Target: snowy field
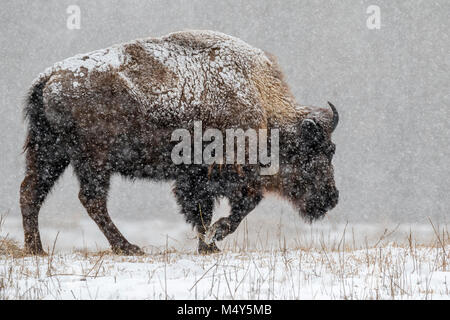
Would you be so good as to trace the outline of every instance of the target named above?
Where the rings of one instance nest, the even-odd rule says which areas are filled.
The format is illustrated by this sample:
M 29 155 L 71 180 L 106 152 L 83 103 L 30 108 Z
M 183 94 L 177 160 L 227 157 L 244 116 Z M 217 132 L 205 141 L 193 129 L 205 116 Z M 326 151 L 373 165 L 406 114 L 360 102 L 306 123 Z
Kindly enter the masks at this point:
M 450 299 L 450 274 L 442 248 L 420 247 L 399 247 L 391 244 L 383 247 L 352 251 L 311 250 L 305 249 L 262 252 L 228 252 L 207 256 L 174 252 L 140 257 L 130 257 L 112 256 L 106 252 L 61 254 L 45 257 L 35 257 L 13 258 L 5 256 L 0 257 L 0 299 L 7 299 Z M 450 245 L 445 250 L 450 252 Z
M 220 244 L 224 250 L 218 254 L 203 256 L 196 254 L 193 245 L 189 250 L 171 246 L 167 236 L 165 246 L 144 247 L 146 256 L 129 257 L 112 255 L 108 250 L 91 250 L 85 249 L 59 250 L 53 245 L 48 249 L 49 255 L 45 257 L 24 256 L 20 247 L 16 242 L 3 237 L 0 244 L 0 299 L 450 299 L 450 241 L 447 229 L 435 228 L 434 237 L 427 244 L 419 243 L 411 232 L 402 239 L 391 240 L 395 230 L 386 230 L 380 234 L 378 240 L 372 241 L 366 240 L 363 246 L 349 226 L 342 228 L 340 235 L 329 232 L 325 234 L 316 230 L 307 237 L 302 238 L 292 245 L 282 236 L 270 244 L 255 241 L 251 246 L 252 235 L 245 231 L 230 241 Z

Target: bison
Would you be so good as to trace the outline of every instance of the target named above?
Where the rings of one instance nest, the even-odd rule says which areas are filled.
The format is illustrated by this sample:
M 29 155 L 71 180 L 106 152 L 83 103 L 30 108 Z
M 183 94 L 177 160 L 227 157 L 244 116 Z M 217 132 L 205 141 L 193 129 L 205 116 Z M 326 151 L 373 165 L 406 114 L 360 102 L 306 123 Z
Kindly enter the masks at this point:
M 158 38 L 145 38 L 68 58 L 47 69 L 33 83 L 26 100 L 25 113 L 28 120 L 28 131 L 24 149 L 26 153 L 26 175 L 20 187 L 20 200 L 25 240 L 25 249 L 32 254 L 44 254 L 38 226 L 38 213 L 43 202 L 57 180 L 70 164 L 80 184 L 79 199 L 109 242 L 114 253 L 122 254 L 142 254 L 141 249 L 127 241 L 112 221 L 107 210 L 107 198 L 111 176 L 117 174 L 134 179 L 140 178 L 174 182 L 173 191 L 182 213 L 198 234 L 198 253 L 210 253 L 219 251 L 215 243 L 235 231 L 245 216 L 256 207 L 266 193 L 274 192 L 289 200 L 307 221 L 317 220 L 338 203 L 338 191 L 335 185 L 332 160 L 336 145 L 331 141 L 331 135 L 338 123 L 338 113 L 331 103 L 326 107 L 313 107 L 296 104 L 275 57 L 234 37 L 211 31 L 182 31 Z M 185 128 L 191 132 L 195 121 L 201 121 L 204 129 L 215 128 L 224 131 L 228 128 L 279 130 L 279 171 L 272 175 L 261 175 L 262 164 L 176 164 L 170 159 L 174 144 L 170 135 L 176 128 Z M 223 197 L 228 198 L 232 212 L 211 225 L 215 201 Z

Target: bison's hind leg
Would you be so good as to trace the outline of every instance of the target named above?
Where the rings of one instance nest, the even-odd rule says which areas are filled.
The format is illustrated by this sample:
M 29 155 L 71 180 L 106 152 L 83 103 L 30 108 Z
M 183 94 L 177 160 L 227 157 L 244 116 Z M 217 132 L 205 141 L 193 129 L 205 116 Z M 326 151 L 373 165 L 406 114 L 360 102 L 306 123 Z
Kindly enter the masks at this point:
M 214 192 L 211 189 L 206 175 L 199 174 L 183 175 L 177 179 L 174 191 L 178 204 L 180 205 L 182 214 L 184 214 L 187 222 L 192 224 L 196 230 L 198 238 L 198 252 L 201 254 L 206 254 L 215 253 L 220 251 L 214 242 L 210 243 L 206 243 L 205 239 L 205 235 L 211 223 L 213 213 L 215 198 Z
M 80 201 L 87 211 L 89 215 L 94 221 L 103 233 L 109 242 L 114 253 L 126 255 L 140 255 L 144 253 L 139 247 L 128 242 L 115 225 L 108 214 L 107 207 L 107 198 L 111 173 L 102 166 L 98 166 L 94 165 L 92 160 L 87 157 L 76 158 L 73 162 L 75 168 L 75 172 L 80 182 L 80 188 L 79 197 Z
M 26 170 L 25 177 L 20 188 L 20 202 L 24 231 L 24 243 L 26 252 L 32 254 L 45 254 L 42 245 L 38 225 L 38 217 L 39 211 L 47 195 L 50 191 L 57 180 L 67 167 L 70 161 L 63 148 L 56 139 L 49 139 L 52 137 L 42 135 L 36 138 L 32 132 L 28 138 L 28 143 L 26 147 Z
M 70 161 L 67 151 L 67 143 L 64 142 L 64 137 L 54 129 L 48 121 L 44 113 L 43 90 L 47 80 L 43 78 L 36 84 L 31 89 L 25 105 L 26 117 L 28 120 L 28 133 L 24 148 L 26 153 L 26 169 L 25 176 L 20 188 L 20 204 L 23 221 L 25 249 L 28 253 L 35 254 L 43 254 L 45 253 L 42 247 L 38 225 L 38 217 L 39 211 L 47 195 L 50 191 L 57 180 L 67 167 Z

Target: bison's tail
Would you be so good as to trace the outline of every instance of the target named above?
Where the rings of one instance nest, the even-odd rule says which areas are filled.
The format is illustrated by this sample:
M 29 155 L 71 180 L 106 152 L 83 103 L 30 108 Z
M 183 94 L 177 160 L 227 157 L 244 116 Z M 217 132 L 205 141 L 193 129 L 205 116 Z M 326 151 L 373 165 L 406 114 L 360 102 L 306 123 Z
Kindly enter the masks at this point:
M 49 143 L 55 139 L 55 135 L 44 113 L 43 90 L 49 78 L 43 77 L 35 82 L 31 88 L 26 98 L 24 109 L 24 114 L 25 118 L 28 122 L 28 130 L 27 135 L 23 149 L 24 152 L 40 144 L 44 145 Z
M 48 79 L 43 77 L 34 83 L 27 96 L 24 110 L 26 119 L 28 120 L 28 128 L 27 137 L 24 146 L 24 153 L 26 153 L 26 177 L 25 186 L 29 186 L 35 183 L 41 183 L 41 185 L 34 186 L 41 196 L 45 197 L 45 195 L 70 162 L 69 156 L 67 152 L 68 147 L 64 133 L 52 126 L 45 113 L 45 105 L 43 97 L 43 91 Z

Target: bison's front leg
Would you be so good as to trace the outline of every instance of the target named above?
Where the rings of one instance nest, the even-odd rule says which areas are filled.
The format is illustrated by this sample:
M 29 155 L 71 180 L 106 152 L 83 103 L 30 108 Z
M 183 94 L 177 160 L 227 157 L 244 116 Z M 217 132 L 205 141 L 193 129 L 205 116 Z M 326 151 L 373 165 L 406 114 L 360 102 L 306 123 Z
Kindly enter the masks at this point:
M 198 240 L 198 253 L 205 254 L 216 253 L 220 251 L 214 242 L 207 243 L 205 240 L 206 233 L 209 228 L 212 218 L 214 203 L 214 197 L 207 180 L 200 173 L 197 175 L 178 177 L 174 191 L 178 203 L 181 207 L 182 214 L 184 214 L 187 222 L 193 224 L 197 232 Z
M 208 234 L 213 240 L 218 241 L 222 240 L 228 235 L 234 232 L 237 228 L 243 219 L 253 210 L 262 199 L 262 195 L 258 192 L 249 192 L 248 188 L 245 187 L 235 194 L 232 195 L 229 199 L 231 207 L 231 213 L 228 217 L 224 217 L 215 222 L 208 232 Z

